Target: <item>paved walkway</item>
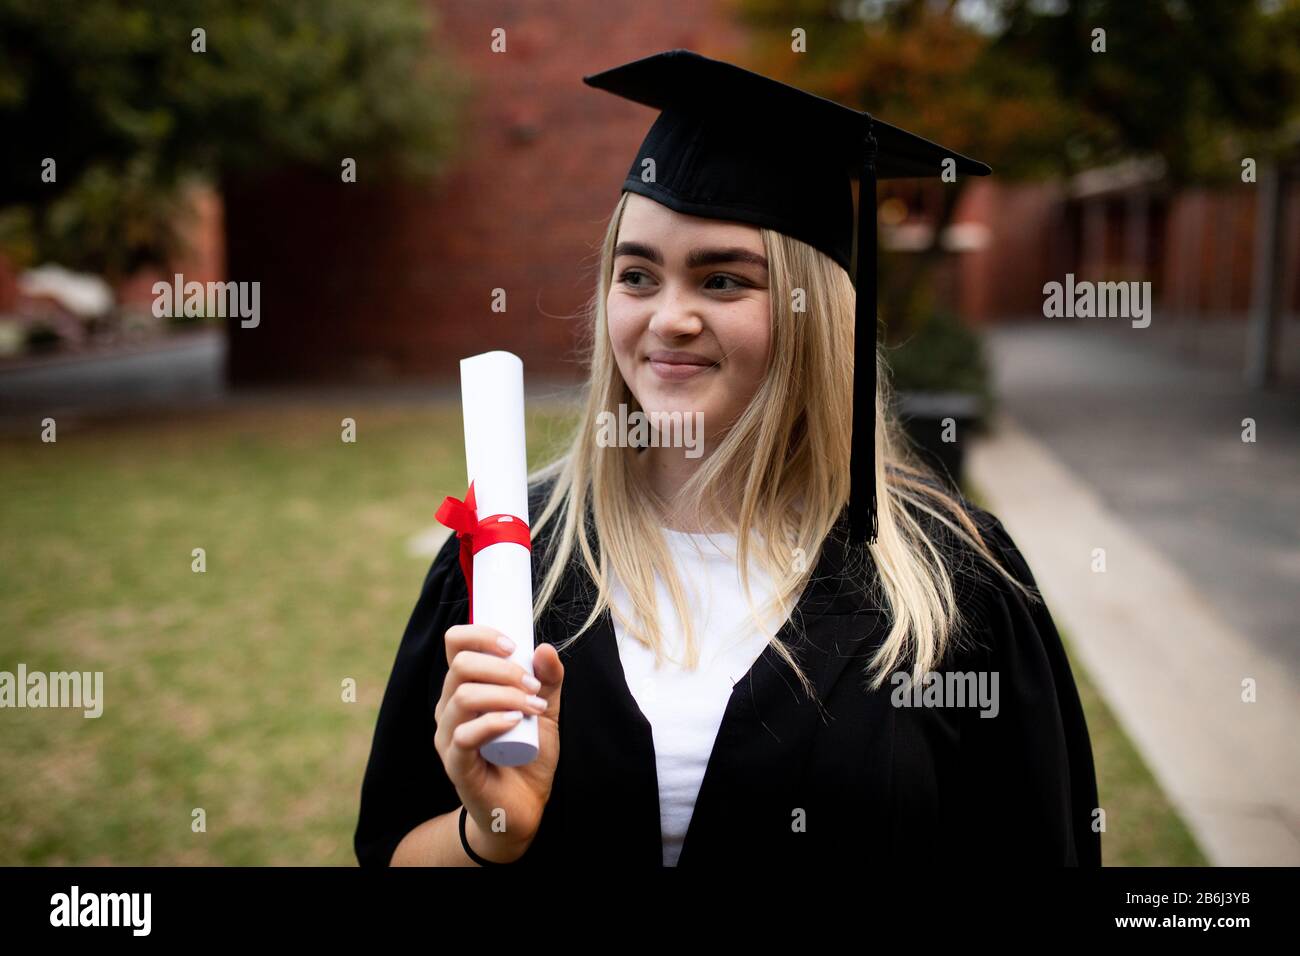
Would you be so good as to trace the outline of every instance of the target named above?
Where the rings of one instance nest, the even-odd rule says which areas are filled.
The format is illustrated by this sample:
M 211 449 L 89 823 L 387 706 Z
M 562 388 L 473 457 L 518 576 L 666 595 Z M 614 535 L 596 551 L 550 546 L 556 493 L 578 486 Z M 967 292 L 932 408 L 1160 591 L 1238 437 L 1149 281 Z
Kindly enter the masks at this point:
M 0 420 L 30 419 L 33 414 L 48 415 L 95 413 L 108 414 L 161 407 L 188 407 L 219 402 L 226 394 L 223 376 L 225 345 L 221 332 L 214 330 L 187 334 L 109 353 L 57 356 L 0 368 Z
M 1193 367 L 1117 334 L 1066 327 L 1002 328 L 990 338 L 1003 404 L 999 428 L 972 450 L 971 478 L 1025 552 L 1053 612 L 1118 717 L 1214 864 L 1300 865 L 1300 652 L 1296 622 L 1300 607 L 1300 404 L 1294 395 L 1246 393 L 1231 373 Z M 1251 445 L 1240 442 L 1240 419 L 1255 417 L 1261 440 Z M 1106 549 L 1106 573 L 1091 570 L 1096 547 Z M 1243 703 L 1243 681 L 1254 681 L 1256 703 Z
M 0 433 L 33 433 L 43 417 L 112 418 L 123 415 L 219 407 L 257 406 L 268 403 L 336 400 L 423 404 L 433 401 L 455 402 L 459 408 L 460 384 L 454 375 L 440 382 L 417 381 L 332 385 L 305 383 L 231 388 L 224 382 L 225 340 L 221 330 L 204 330 L 106 353 L 46 357 L 19 364 L 0 365 Z M 570 382 L 526 379 L 526 398 L 531 402 L 574 401 L 576 387 Z

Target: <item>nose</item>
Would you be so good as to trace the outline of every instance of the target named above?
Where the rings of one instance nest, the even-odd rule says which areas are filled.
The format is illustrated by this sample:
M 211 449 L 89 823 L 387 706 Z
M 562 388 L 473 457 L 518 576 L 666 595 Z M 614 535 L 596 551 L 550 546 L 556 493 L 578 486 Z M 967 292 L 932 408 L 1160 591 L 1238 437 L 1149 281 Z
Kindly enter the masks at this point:
M 669 340 L 698 335 L 703 327 L 703 320 L 689 294 L 679 283 L 669 282 L 661 293 L 649 325 L 650 331 L 661 339 Z

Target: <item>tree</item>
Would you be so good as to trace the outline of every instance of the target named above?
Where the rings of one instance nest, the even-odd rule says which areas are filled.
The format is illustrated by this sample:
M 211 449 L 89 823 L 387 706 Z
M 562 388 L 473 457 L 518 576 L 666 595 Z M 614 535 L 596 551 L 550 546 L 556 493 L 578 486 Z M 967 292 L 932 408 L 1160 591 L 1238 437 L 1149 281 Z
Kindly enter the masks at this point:
M 741 17 L 755 29 L 754 68 L 863 109 L 990 164 L 1001 181 L 1066 175 L 1131 156 L 1160 155 L 1174 184 L 1236 176 L 1243 155 L 1265 156 L 1279 147 L 1279 131 L 1294 117 L 1300 78 L 1300 3 L 1251 0 L 1132 2 L 1128 0 L 866 0 L 733 0 Z M 883 269 L 882 314 L 896 338 L 914 314 L 925 276 L 941 252 L 938 242 L 966 183 L 945 188 L 930 248 Z M 791 30 L 806 30 L 806 54 L 791 54 Z M 1105 52 L 1097 52 L 1097 29 L 1104 30 Z
M 176 225 L 187 180 L 198 176 L 215 182 L 227 174 L 255 175 L 290 166 L 337 170 L 347 156 L 377 175 L 428 176 L 438 171 L 449 153 L 456 107 L 464 91 L 442 64 L 431 41 L 432 24 L 421 0 L 73 0 L 0 0 L 0 124 L 7 144 L 0 156 L 0 236 L 32 258 L 55 258 L 67 265 L 119 276 L 177 252 Z

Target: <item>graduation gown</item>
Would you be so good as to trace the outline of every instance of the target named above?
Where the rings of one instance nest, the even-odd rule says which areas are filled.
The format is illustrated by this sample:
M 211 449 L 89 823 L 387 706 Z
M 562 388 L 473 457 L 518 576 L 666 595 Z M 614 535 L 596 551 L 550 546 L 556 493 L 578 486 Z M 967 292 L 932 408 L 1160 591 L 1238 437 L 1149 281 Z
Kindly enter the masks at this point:
M 887 633 L 888 620 L 860 588 L 843 577 L 847 510 L 823 547 L 816 569 L 781 633 L 816 687 L 819 704 L 809 698 L 788 666 L 769 645 L 733 688 L 706 769 L 677 865 L 687 867 L 790 864 L 1100 865 L 1100 836 L 1092 827 L 1097 798 L 1093 760 L 1084 715 L 1060 638 L 1045 606 L 1028 602 L 1003 580 L 966 562 L 954 579 L 967 623 L 966 635 L 938 670 L 998 672 L 998 714 L 982 718 L 978 707 L 899 707 L 889 680 L 874 692 L 864 691 L 866 662 Z M 533 843 L 516 865 L 662 867 L 659 802 L 653 735 L 625 680 L 608 608 L 595 626 L 560 654 L 565 669 L 560 720 L 560 752 L 552 792 Z M 401 838 L 418 824 L 461 805 L 433 744 L 434 711 L 448 669 L 444 636 L 447 627 L 468 621 L 468 596 L 453 535 L 434 559 L 403 637 L 382 703 L 362 787 L 355 851 L 362 866 L 386 866 Z M 578 561 L 537 626 L 535 640 L 557 643 L 576 631 L 594 603 L 594 585 Z M 1032 585 L 1033 576 L 998 519 L 971 507 L 992 548 L 1019 580 Z M 541 580 L 544 534 L 533 536 L 534 581 Z M 530 490 L 530 515 L 539 515 L 547 486 Z

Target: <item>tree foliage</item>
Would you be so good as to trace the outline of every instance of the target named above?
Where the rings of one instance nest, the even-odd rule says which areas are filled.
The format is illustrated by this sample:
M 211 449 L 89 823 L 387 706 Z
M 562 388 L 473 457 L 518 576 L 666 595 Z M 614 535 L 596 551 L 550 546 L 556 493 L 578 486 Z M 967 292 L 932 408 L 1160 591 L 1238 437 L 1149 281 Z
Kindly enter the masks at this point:
M 1060 177 L 1134 157 L 1160 157 L 1173 184 L 1239 177 L 1243 157 L 1265 158 L 1293 147 L 1300 113 L 1300 0 L 885 0 L 730 0 L 742 20 L 753 29 L 752 68 L 861 109 L 991 165 L 998 181 Z M 924 280 L 942 254 L 939 242 L 968 180 L 942 188 L 931 246 L 917 254 L 882 254 L 881 311 L 891 341 L 915 336 L 929 309 Z M 802 31 L 805 52 L 794 52 L 795 31 Z
M 1175 182 L 1217 178 L 1227 169 L 1237 172 L 1243 148 L 1258 156 L 1281 147 L 1277 135 L 1300 116 L 1300 3 L 1295 0 L 1144 0 L 732 0 L 740 16 L 755 29 L 755 68 L 856 106 L 990 164 L 1001 179 L 1074 173 L 1134 155 L 1160 155 Z M 791 53 L 791 30 L 806 31 L 807 53 Z M 1096 52 L 1094 30 L 1105 31 L 1105 52 Z
M 352 157 L 369 177 L 433 175 L 450 152 L 454 115 L 463 90 L 438 58 L 426 4 L 416 0 L 51 0 L 0 0 L 0 124 L 7 144 L 0 154 L 0 231 L 12 248 L 113 274 L 165 258 L 175 247 L 176 213 L 188 178 L 255 175 L 289 165 L 338 171 L 343 157 Z M 55 181 L 42 180 L 44 160 L 55 160 Z

